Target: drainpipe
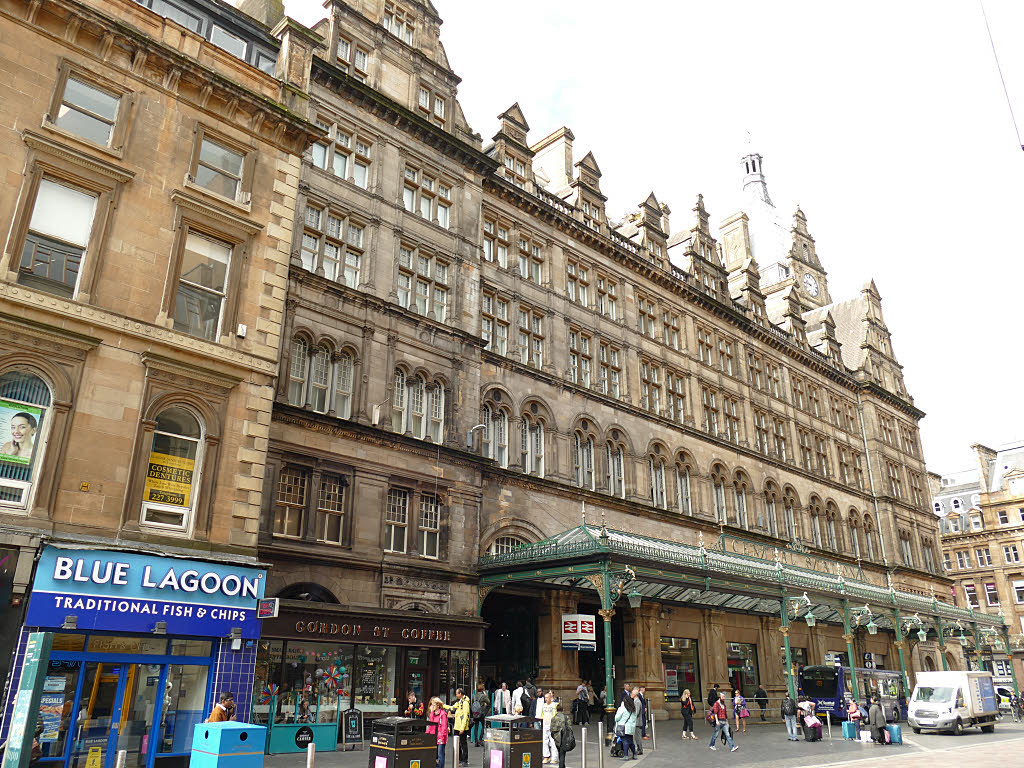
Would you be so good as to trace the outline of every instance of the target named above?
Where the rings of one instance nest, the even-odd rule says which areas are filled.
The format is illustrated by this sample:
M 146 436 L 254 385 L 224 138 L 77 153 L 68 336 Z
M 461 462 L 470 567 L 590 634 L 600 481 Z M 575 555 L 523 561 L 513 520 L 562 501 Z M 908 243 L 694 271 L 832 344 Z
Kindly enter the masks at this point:
M 887 566 L 889 562 L 884 538 L 882 534 L 882 529 L 872 468 L 871 456 L 867 438 L 863 406 L 860 392 L 856 392 L 858 412 L 865 457 L 866 467 L 876 522 L 876 530 L 878 534 L 879 546 L 881 550 L 883 564 Z

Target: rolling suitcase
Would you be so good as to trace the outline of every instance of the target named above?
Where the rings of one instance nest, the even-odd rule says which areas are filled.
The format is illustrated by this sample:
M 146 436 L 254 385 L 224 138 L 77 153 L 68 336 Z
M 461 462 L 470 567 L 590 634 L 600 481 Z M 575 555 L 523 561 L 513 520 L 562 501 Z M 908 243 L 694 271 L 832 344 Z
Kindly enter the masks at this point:
M 889 743 L 894 744 L 903 744 L 901 725 L 887 725 L 886 729 L 889 735 Z
M 857 723 L 848 720 L 842 723 L 842 728 L 843 738 L 855 740 L 858 738 L 858 732 Z

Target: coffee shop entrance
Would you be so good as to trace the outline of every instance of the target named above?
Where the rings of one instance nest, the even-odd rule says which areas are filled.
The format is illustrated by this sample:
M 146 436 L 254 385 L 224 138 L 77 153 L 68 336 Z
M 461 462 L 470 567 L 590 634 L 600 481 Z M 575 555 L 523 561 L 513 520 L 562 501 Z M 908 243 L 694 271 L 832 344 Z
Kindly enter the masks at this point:
M 368 733 L 374 718 L 404 713 L 409 692 L 421 703 L 436 695 L 450 702 L 457 687 L 469 690 L 474 680 L 477 651 L 483 650 L 483 622 L 477 617 L 450 617 L 410 611 L 346 612 L 339 606 L 303 601 L 282 600 L 279 617 L 265 621 L 257 655 L 253 713 L 254 722 L 266 723 L 272 727 L 271 752 L 292 749 L 293 735 L 316 740 L 318 749 L 331 749 L 344 738 L 340 725 L 345 711 L 355 708 L 362 713 L 364 732 Z

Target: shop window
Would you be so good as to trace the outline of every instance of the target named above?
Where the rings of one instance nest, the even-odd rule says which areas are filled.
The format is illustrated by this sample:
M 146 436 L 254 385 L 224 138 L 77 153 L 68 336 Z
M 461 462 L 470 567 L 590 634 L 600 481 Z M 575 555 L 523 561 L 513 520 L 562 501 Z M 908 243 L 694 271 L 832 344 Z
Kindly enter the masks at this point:
M 144 525 L 185 532 L 191 528 L 200 482 L 204 436 L 202 421 L 190 410 L 179 405 L 163 410 L 156 418 L 146 477 L 141 521 Z
M 759 681 L 757 659 L 757 645 L 746 643 L 728 642 L 727 647 L 727 655 L 730 685 L 733 689 L 737 689 L 747 695 L 757 688 Z
M 363 711 L 364 715 L 368 713 L 383 713 L 392 714 L 395 710 L 396 685 L 396 647 L 359 645 L 357 649 L 356 660 L 359 677 L 359 684 L 355 689 L 354 706 Z
M 703 696 L 703 690 L 700 682 L 699 667 L 698 640 L 689 638 L 667 637 L 662 636 L 660 640 L 661 658 L 665 673 L 666 698 L 671 701 L 678 701 L 684 690 L 689 690 L 695 702 L 700 701 Z
M 39 184 L 21 255 L 18 277 L 19 284 L 70 299 L 76 297 L 82 263 L 86 255 L 97 207 L 97 195 L 44 176 Z
M 274 512 L 274 535 L 285 537 L 299 537 L 302 532 L 302 523 L 304 515 L 310 472 L 306 470 L 292 467 L 285 467 L 280 472 L 278 480 Z
M 164 697 L 164 712 L 159 724 L 157 754 L 179 754 L 191 752 L 191 735 L 196 725 L 203 722 L 207 713 L 205 701 L 209 671 L 209 666 L 174 664 L 168 665 Z
M 49 427 L 49 409 L 52 399 L 50 388 L 41 378 L 27 371 L 10 370 L 0 376 L 0 448 L 0 508 L 26 509 L 30 504 L 34 485 L 40 475 Z
M 286 649 L 282 654 L 282 641 L 261 641 L 256 663 L 254 680 L 253 713 L 254 722 L 266 723 L 269 717 L 269 703 L 260 703 L 271 684 L 277 685 L 279 692 L 276 698 L 277 710 L 274 714 L 274 722 L 291 724 L 312 723 L 337 723 L 340 711 L 348 708 L 352 690 L 354 645 L 305 641 L 289 641 Z

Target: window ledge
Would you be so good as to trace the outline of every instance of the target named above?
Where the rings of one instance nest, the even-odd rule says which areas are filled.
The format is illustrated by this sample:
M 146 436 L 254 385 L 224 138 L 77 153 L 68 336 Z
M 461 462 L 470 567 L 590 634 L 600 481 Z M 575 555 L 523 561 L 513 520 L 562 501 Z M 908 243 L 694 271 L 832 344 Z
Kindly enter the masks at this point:
M 186 174 L 183 184 L 187 189 L 195 191 L 203 195 L 242 211 L 248 214 L 251 213 L 251 192 L 247 193 L 250 198 L 249 202 L 242 203 L 235 199 L 224 196 L 210 190 L 196 183 L 189 174 Z
M 124 184 L 132 180 L 135 176 L 134 172 L 118 164 L 91 156 L 78 149 L 56 141 L 52 138 L 30 129 L 26 129 L 22 135 L 24 142 L 31 148 L 62 159 L 87 170 L 110 179 L 120 184 Z M 66 133 L 61 131 L 61 136 Z
M 170 194 L 172 202 L 179 206 L 210 216 L 234 228 L 240 229 L 250 236 L 255 235 L 262 231 L 264 226 L 251 218 L 241 216 L 212 204 L 185 191 L 175 189 Z M 240 206 L 236 203 L 217 195 L 210 195 L 217 200 L 227 202 L 249 213 L 249 208 Z M 201 191 L 205 194 L 211 194 L 202 188 L 187 182 L 189 188 Z
M 45 116 L 41 126 L 43 129 L 60 137 L 72 140 L 84 146 L 123 161 L 124 153 L 124 146 L 116 149 L 110 146 L 96 143 L 61 127 L 51 120 L 49 116 Z

